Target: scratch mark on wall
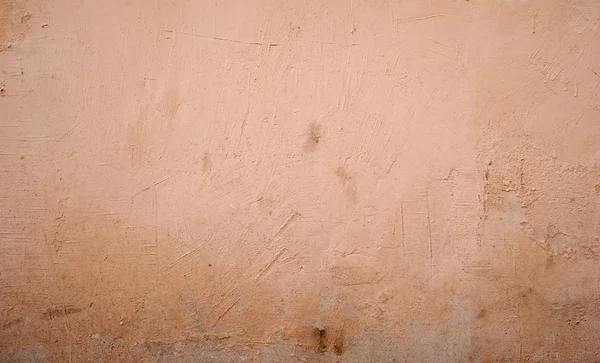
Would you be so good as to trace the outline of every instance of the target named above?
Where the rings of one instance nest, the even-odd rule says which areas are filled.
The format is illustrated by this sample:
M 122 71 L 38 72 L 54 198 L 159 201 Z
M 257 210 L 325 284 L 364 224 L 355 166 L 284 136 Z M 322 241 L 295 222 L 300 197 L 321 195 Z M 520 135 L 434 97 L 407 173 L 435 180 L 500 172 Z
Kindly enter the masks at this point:
M 243 118 L 239 136 L 238 139 L 237 147 L 239 147 L 244 131 L 246 127 L 247 121 L 249 115 L 250 109 L 250 96 L 249 98 L 250 90 L 250 73 L 248 73 L 247 78 L 246 100 L 246 110 Z
M 256 45 L 272 47 L 281 45 L 279 44 L 281 43 L 273 42 L 246 41 L 235 39 L 226 38 L 222 37 L 210 36 L 196 33 L 176 31 L 167 29 L 165 29 L 162 31 L 171 33 L 176 34 L 191 36 L 221 41 L 233 43 L 237 43 L 251 45 Z
M 80 313 L 83 310 L 72 305 L 66 305 L 59 308 L 48 308 L 42 315 L 42 319 L 47 320 L 51 320 L 53 319 L 65 317 L 72 314 Z
M 286 248 L 282 248 L 274 257 L 270 263 L 256 276 L 255 281 L 256 282 L 263 278 L 262 277 L 266 275 L 267 273 L 277 261 L 280 257 L 287 250 Z
M 186 264 L 193 262 L 196 259 L 191 257 L 197 252 L 201 250 L 211 242 L 212 242 L 215 232 L 214 228 L 209 237 L 205 239 L 202 243 L 190 250 L 185 252 L 168 265 L 167 267 L 163 268 L 163 276 L 167 276 L 174 272 L 177 268 L 182 266 L 183 262 L 186 258 L 189 260 Z
M 296 221 L 301 217 L 301 214 L 296 211 L 293 211 L 291 215 L 278 230 L 276 234 L 274 235 L 273 240 L 275 240 L 288 228 Z
M 82 122 L 78 122 L 78 123 L 74 125 L 71 129 L 61 136 L 56 140 L 57 142 L 62 140 L 74 131 L 81 123 Z
M 404 216 L 403 205 L 403 201 L 400 201 L 400 210 L 401 228 L 402 252 L 403 262 L 405 262 L 405 231 Z
M 62 284 L 58 283 L 58 272 L 56 268 L 56 264 L 53 256 L 54 256 L 53 252 L 51 251 L 50 244 L 47 238 L 45 231 L 42 231 L 43 235 L 45 246 L 47 250 L 47 256 L 50 261 L 54 279 L 55 286 L 60 290 L 60 298 L 62 301 L 63 310 L 65 319 L 64 320 L 64 326 L 67 338 L 68 345 L 72 345 L 72 336 L 69 322 L 70 318 L 68 317 L 72 314 L 68 314 L 66 309 L 69 304 L 67 304 L 65 298 L 66 294 L 65 289 Z
M 214 327 L 230 310 L 241 300 L 237 299 L 222 313 L 218 316 L 216 320 L 211 324 L 211 327 Z
M 447 17 L 445 16 L 447 15 L 439 13 L 441 14 L 435 14 L 419 17 L 403 19 L 399 19 L 395 20 L 395 22 L 396 24 L 412 22 L 440 17 Z
M 430 269 L 431 277 L 433 274 L 433 248 L 432 243 L 431 226 L 430 209 L 429 196 L 428 189 L 426 189 L 426 193 L 427 213 L 427 221 L 428 235 L 429 253 L 430 265 Z
M 158 203 L 157 192 L 156 188 L 157 184 L 155 177 L 154 168 L 151 162 L 150 165 L 152 180 L 153 188 L 152 186 L 153 191 L 153 195 L 154 223 L 154 237 L 155 259 L 156 269 L 158 272 L 159 266 L 159 258 L 158 253 L 159 255 L 158 238 Z

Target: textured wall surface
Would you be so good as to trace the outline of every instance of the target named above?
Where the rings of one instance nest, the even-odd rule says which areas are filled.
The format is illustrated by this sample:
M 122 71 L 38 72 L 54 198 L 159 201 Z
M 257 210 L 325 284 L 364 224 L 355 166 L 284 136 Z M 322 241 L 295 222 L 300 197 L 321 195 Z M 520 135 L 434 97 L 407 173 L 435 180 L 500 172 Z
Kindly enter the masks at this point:
M 170 0 L 0 0 L 0 363 L 29 360 L 59 362 L 106 361 L 215 362 L 259 361 L 436 362 L 600 362 L 600 2 L 596 0 L 287 0 Z

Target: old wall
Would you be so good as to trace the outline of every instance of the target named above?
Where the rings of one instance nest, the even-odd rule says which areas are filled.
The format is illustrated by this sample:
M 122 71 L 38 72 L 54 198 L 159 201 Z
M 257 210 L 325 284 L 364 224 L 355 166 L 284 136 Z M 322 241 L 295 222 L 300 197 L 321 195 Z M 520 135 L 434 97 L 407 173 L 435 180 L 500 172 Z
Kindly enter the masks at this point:
M 479 0 L 441 1 L 292 0 L 284 1 L 0 0 L 0 361 L 219 361 L 440 361 L 600 361 L 600 2 L 593 0 Z

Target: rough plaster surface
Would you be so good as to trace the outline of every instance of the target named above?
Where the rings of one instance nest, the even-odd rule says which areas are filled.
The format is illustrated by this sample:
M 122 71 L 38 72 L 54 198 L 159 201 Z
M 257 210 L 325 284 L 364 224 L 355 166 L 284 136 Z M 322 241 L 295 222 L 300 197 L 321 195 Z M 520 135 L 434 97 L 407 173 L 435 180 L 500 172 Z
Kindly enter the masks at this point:
M 600 362 L 600 2 L 594 0 L 386 1 L 347 0 L 167 1 L 125 0 L 0 0 L 0 361 L 136 361 L 181 362 L 208 361 L 489 362 Z

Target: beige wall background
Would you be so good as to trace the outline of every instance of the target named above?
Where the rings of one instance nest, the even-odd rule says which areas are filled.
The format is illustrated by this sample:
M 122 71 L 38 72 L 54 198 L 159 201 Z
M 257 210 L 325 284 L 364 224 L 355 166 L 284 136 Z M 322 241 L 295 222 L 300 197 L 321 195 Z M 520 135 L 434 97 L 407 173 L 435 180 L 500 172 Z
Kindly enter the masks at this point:
M 600 359 L 600 70 L 599 1 L 589 0 L 426 0 L 152 1 L 130 0 L 0 0 L 0 361 L 239 361 L 464 362 L 595 361 Z

